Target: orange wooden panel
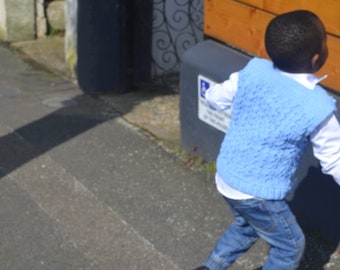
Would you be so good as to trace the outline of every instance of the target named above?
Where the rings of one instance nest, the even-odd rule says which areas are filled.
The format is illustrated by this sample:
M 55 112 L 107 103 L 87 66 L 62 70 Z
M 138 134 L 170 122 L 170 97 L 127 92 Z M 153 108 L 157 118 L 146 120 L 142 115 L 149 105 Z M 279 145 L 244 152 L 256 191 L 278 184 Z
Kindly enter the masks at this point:
M 316 0 L 274 0 L 238 0 L 238 2 L 244 3 L 275 14 L 279 14 L 290 11 L 298 9 L 304 9 L 309 10 L 317 14 L 321 19 L 324 23 L 326 27 L 328 32 L 338 36 L 340 36 L 340 1 L 336 0 L 322 0 L 324 1 Z
M 338 92 L 340 92 L 340 39 L 332 36 L 328 36 L 328 40 L 329 56 L 324 66 L 318 73 L 318 75 L 321 75 L 328 74 L 328 78 L 323 81 L 322 82 L 323 85 L 328 87 Z
M 205 3 L 204 32 L 208 35 L 236 47 L 251 53 L 261 56 L 265 56 L 266 54 L 263 42 L 263 39 L 266 27 L 269 22 L 274 16 L 258 9 L 254 8 L 229 0 L 207 0 Z
M 260 9 L 231 0 L 206 0 L 205 5 L 205 17 L 204 30 L 205 34 L 251 54 L 263 57 L 268 57 L 265 50 L 264 41 L 264 35 L 268 22 L 276 15 L 264 11 Z M 321 75 L 328 74 L 329 77 L 323 81 L 323 85 L 340 92 L 340 38 L 330 35 L 328 37 L 329 57 L 325 65 L 318 74 Z M 255 0 L 248 0 L 249 3 Z M 274 2 L 281 2 L 279 1 L 271 1 Z M 261 2 L 267 2 L 265 0 Z

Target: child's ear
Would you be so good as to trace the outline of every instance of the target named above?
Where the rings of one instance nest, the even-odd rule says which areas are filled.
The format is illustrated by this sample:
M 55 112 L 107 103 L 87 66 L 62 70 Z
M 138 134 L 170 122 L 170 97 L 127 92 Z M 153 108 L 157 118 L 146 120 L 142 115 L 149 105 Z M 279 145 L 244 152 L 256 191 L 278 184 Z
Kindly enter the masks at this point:
M 320 56 L 319 54 L 315 54 L 312 58 L 311 61 L 311 65 L 313 70 L 316 71 L 320 69 L 319 62 L 319 60 L 318 62 Z

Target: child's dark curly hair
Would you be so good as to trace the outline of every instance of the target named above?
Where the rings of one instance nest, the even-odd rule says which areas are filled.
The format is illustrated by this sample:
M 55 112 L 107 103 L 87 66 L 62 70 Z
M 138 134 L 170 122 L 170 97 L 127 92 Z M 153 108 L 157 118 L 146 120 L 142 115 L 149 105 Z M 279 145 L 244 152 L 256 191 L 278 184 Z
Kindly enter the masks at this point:
M 311 60 L 314 55 L 320 53 L 324 42 L 326 38 L 326 31 L 324 26 L 318 16 L 311 12 L 306 10 L 298 10 L 279 15 L 270 21 L 267 27 L 265 37 L 265 44 L 267 52 L 276 67 L 286 72 L 297 73 L 302 71 L 311 70 Z

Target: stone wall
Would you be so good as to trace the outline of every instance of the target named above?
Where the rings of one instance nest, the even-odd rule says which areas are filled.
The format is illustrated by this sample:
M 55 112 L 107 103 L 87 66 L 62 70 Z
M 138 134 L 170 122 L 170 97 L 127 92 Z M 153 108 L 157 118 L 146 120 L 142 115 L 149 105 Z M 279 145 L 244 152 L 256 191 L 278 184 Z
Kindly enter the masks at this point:
M 4 2 L 4 0 L 0 0 L 0 39 L 5 39 L 7 34 L 6 33 L 5 31 L 6 27 L 6 19 L 5 21 L 6 16 L 6 12 Z
M 12 41 L 29 40 L 35 38 L 35 13 L 34 0 L 0 0 L 0 39 L 7 41 Z
M 36 0 L 36 37 L 39 38 L 45 37 L 47 35 L 52 35 L 56 33 L 61 31 L 65 31 L 65 0 Z
M 53 0 L 55 1 L 50 1 L 45 4 L 46 15 L 48 27 L 50 31 L 57 30 L 65 31 L 65 0 Z
M 65 31 L 65 13 L 64 0 L 0 0 L 0 39 L 5 41 L 12 42 L 30 40 L 44 37 L 48 34 L 58 31 Z

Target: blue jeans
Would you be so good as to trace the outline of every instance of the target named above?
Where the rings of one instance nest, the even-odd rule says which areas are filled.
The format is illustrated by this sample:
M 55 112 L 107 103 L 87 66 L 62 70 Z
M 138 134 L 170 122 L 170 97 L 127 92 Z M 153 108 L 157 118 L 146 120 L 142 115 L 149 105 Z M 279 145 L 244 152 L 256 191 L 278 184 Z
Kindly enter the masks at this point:
M 231 209 L 235 219 L 233 224 L 226 230 L 216 244 L 214 249 L 204 264 L 211 270 L 224 270 L 230 266 L 235 260 L 246 252 L 260 237 L 266 241 L 270 246 L 269 255 L 262 269 L 265 270 L 292 270 L 297 268 L 302 257 L 305 245 L 305 240 L 304 235 L 288 205 L 285 200 L 280 200 L 276 201 L 256 199 L 240 200 L 233 200 L 225 198 Z

